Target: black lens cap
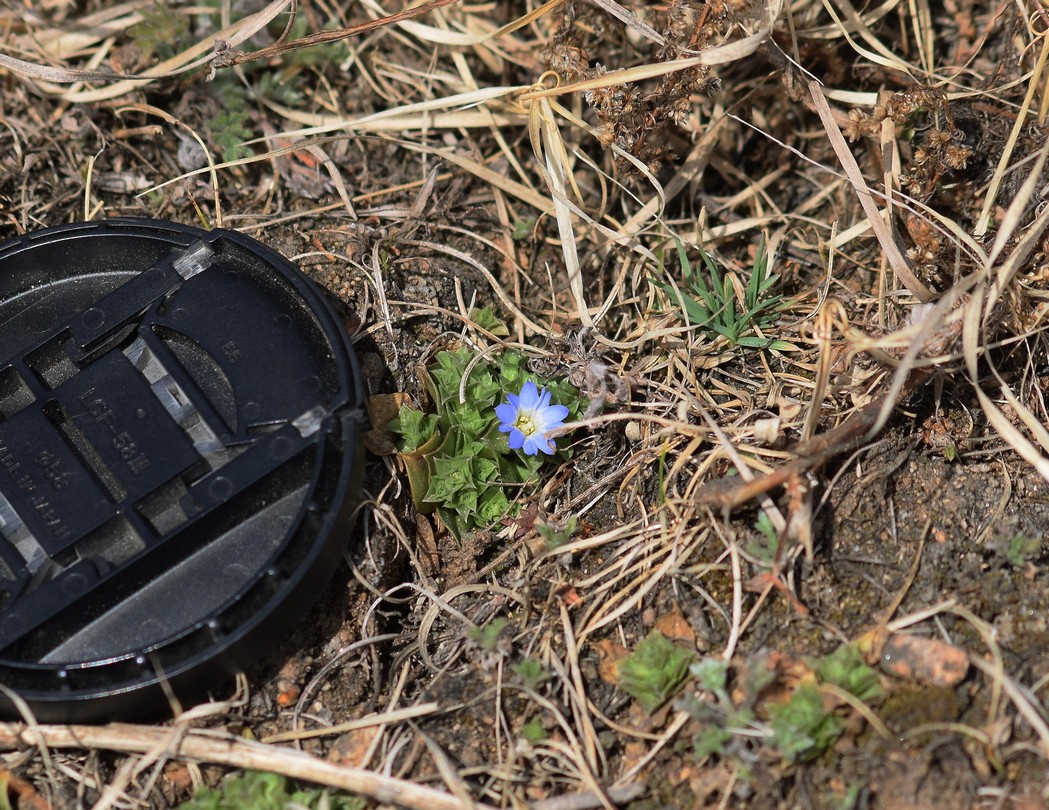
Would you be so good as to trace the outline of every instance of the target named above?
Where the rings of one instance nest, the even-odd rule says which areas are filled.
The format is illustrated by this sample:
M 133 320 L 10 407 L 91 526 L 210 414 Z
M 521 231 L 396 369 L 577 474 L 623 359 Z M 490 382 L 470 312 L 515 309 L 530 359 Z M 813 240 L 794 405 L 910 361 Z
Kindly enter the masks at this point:
M 356 361 L 341 323 L 315 286 L 283 257 L 243 234 L 142 219 L 117 219 L 50 228 L 0 244 L 0 687 L 0 715 L 16 716 L 19 696 L 41 722 L 80 722 L 132 717 L 166 710 L 168 689 L 182 699 L 202 696 L 228 680 L 301 622 L 346 548 L 361 468 L 362 389 Z

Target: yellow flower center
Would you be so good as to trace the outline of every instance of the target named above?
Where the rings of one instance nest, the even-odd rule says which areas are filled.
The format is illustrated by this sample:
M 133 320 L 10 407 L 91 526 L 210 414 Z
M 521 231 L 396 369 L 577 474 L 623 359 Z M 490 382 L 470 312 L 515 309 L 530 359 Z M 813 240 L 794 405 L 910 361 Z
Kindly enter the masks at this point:
M 526 436 L 531 436 L 538 432 L 538 426 L 535 422 L 534 417 L 532 412 L 519 412 L 514 426 Z

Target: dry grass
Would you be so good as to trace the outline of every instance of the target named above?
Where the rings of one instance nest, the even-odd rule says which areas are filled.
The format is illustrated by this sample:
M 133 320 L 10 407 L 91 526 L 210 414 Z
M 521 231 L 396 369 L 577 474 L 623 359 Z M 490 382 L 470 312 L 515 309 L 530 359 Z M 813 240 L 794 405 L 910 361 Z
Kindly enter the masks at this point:
M 172 761 L 270 770 L 407 807 L 609 807 L 649 790 L 653 806 L 774 806 L 826 806 L 863 773 L 831 755 L 798 769 L 753 741 L 745 758 L 699 761 L 690 753 L 696 720 L 673 705 L 647 717 L 612 685 L 615 662 L 655 624 L 683 609 L 681 643 L 732 664 L 736 675 L 767 648 L 810 658 L 875 627 L 937 635 L 966 650 L 976 671 L 966 684 L 971 704 L 948 723 L 921 719 L 897 733 L 896 751 L 928 750 L 934 734 L 968 755 L 967 799 L 1040 795 L 1049 756 L 1049 726 L 1040 696 L 1047 674 L 1022 653 L 1003 653 L 994 614 L 919 586 L 940 556 L 887 584 L 863 618 L 840 616 L 797 586 L 816 566 L 829 529 L 817 519 L 844 477 L 860 488 L 892 423 L 912 434 L 907 409 L 947 396 L 969 404 L 970 431 L 954 443 L 963 464 L 999 457 L 1009 488 L 1032 470 L 1049 482 L 1044 336 L 1049 270 L 1047 13 L 1043 5 L 895 0 L 859 9 L 849 2 L 620 4 L 614 0 L 519 5 L 434 3 L 391 17 L 376 3 L 309 2 L 297 11 L 311 33 L 331 19 L 346 38 L 325 63 L 296 63 L 318 40 L 273 41 L 266 24 L 286 21 L 290 0 L 278 0 L 247 16 L 220 2 L 219 24 L 154 65 L 132 47 L 146 1 L 78 13 L 59 0 L 0 13 L 5 38 L 0 207 L 8 236 L 70 219 L 139 213 L 242 229 L 289 252 L 353 311 L 359 349 L 382 362 L 371 394 L 390 387 L 423 398 L 415 371 L 431 347 L 466 342 L 482 354 L 524 348 L 539 366 L 606 402 L 570 432 L 577 463 L 554 472 L 528 508 L 555 521 L 575 515 L 587 525 L 568 545 L 549 551 L 529 520 L 515 520 L 459 547 L 406 507 L 403 474 L 392 461 L 372 464 L 344 633 L 317 653 L 312 680 L 302 670 L 283 677 L 299 699 L 275 704 L 271 691 L 184 713 L 171 725 L 80 728 L 2 725 L 8 768 L 27 778 L 27 806 L 166 807 L 213 771 L 178 782 Z M 673 242 L 703 243 L 734 276 L 740 305 L 761 234 L 788 304 L 764 337 L 791 342 L 793 350 L 745 348 L 682 318 L 683 281 Z M 222 159 L 203 77 L 210 70 L 251 96 L 252 155 Z M 863 797 L 881 807 L 899 783 L 927 803 L 917 763 L 911 773 L 863 783 Z M 860 736 L 863 716 L 877 729 L 878 712 L 852 705 L 852 743 L 877 764 L 891 746 Z M 474 327 L 471 311 L 491 303 L 512 327 L 504 340 Z M 279 71 L 303 93 L 296 104 L 258 91 L 263 75 Z M 510 621 L 498 646 L 480 649 L 468 632 L 501 616 Z M 753 553 L 755 516 L 763 513 L 776 538 L 770 560 Z M 551 678 L 541 685 L 521 683 L 510 663 L 535 658 Z M 541 724 L 546 739 L 524 741 L 527 720 Z M 175 14 L 198 18 L 200 7 L 167 3 Z M 943 513 L 933 523 L 948 533 L 961 517 Z M 986 540 L 990 524 L 965 533 L 970 544 Z M 768 734 L 758 708 L 751 741 Z M 955 790 L 942 775 L 930 790 Z

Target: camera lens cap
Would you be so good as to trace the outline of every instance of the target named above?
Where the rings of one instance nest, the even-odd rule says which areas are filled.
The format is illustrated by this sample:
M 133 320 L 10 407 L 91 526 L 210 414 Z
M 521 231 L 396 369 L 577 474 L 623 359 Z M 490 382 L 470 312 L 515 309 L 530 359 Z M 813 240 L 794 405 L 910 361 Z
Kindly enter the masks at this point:
M 243 234 L 144 219 L 114 219 L 51 228 L 0 243 L 0 693 L 0 715 L 17 716 L 20 699 L 45 722 L 100 721 L 166 711 L 168 690 L 181 699 L 201 696 L 221 685 L 299 624 L 346 549 L 361 470 L 362 388 L 357 363 L 342 325 L 318 289 L 282 256 Z

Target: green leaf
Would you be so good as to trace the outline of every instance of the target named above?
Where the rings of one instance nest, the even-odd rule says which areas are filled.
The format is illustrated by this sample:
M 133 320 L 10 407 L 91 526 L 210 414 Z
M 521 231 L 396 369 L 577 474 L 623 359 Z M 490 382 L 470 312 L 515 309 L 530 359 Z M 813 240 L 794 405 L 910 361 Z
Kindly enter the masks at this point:
M 474 455 L 471 470 L 474 483 L 486 483 L 492 480 L 498 471 L 498 466 L 490 460 L 481 456 Z
M 449 421 L 451 425 L 459 429 L 464 442 L 468 442 L 474 437 L 481 435 L 487 430 L 491 423 L 495 421 L 494 410 L 491 406 L 479 406 L 474 404 L 475 400 L 469 399 L 466 404 L 455 403 L 448 408 Z
M 498 369 L 500 386 L 504 392 L 513 393 L 518 393 L 529 378 L 527 371 L 524 367 L 526 357 L 518 352 L 509 349 L 499 360 Z
M 526 659 L 511 666 L 512 671 L 518 676 L 526 687 L 533 690 L 551 677 L 539 661 L 532 659 Z
M 689 666 L 695 657 L 691 652 L 670 642 L 656 629 L 637 645 L 633 654 L 620 663 L 618 670 L 619 686 L 638 701 L 642 708 L 650 714 L 669 699 L 687 679 Z
M 682 273 L 683 287 L 680 291 L 655 278 L 652 283 L 667 294 L 674 303 L 682 307 L 686 322 L 698 326 L 711 337 L 720 336 L 725 338 L 731 346 L 739 345 L 751 348 L 793 348 L 790 344 L 745 334 L 756 327 L 764 332 L 774 326 L 782 299 L 781 295 L 769 295 L 779 278 L 779 275 L 768 275 L 768 256 L 762 236 L 748 282 L 742 290 L 742 312 L 736 295 L 735 274 L 722 272 L 712 257 L 698 244 L 694 249 L 700 254 L 702 268 L 692 265 L 682 242 L 674 238 Z
M 659 289 L 666 293 L 675 304 L 680 303 L 683 308 L 687 324 L 703 327 L 709 323 L 713 316 L 712 312 L 697 300 L 681 292 L 679 301 L 678 297 L 679 291 L 667 284 L 654 279 L 653 284 Z
M 128 28 L 128 34 L 134 44 L 147 58 L 155 56 L 160 59 L 165 59 L 175 55 L 189 36 L 189 17 L 159 3 L 141 10 L 142 21 Z
M 406 406 L 401 408 L 396 419 L 389 424 L 389 429 L 401 436 L 401 440 L 399 449 L 403 453 L 411 452 L 422 446 L 433 436 L 437 421 L 437 417 L 432 414 L 425 414 L 421 411 Z
M 499 337 L 506 337 L 510 335 L 510 331 L 506 323 L 497 316 L 489 305 L 481 308 L 472 308 L 469 312 L 469 317 L 479 328 Z
M 366 802 L 361 798 L 344 794 L 333 793 L 323 788 L 298 788 L 284 777 L 276 774 L 257 772 L 248 772 L 226 780 L 218 788 L 200 790 L 194 798 L 179 806 L 183 810 L 286 810 L 290 807 L 306 808 L 306 810 L 365 810 Z
M 1009 563 L 1015 567 L 1023 567 L 1029 559 L 1037 555 L 1041 547 L 1041 538 L 1037 536 L 1029 536 L 1022 533 L 1016 533 L 1011 540 L 1005 554 Z
M 438 503 L 451 501 L 453 497 L 465 490 L 471 490 L 475 489 L 472 479 L 471 470 L 471 459 L 467 457 L 438 458 L 434 458 L 434 468 L 424 500 Z
M 702 689 L 716 693 L 724 693 L 727 686 L 728 662 L 722 659 L 714 658 L 704 658 L 703 660 L 690 666 L 690 671 L 697 679 Z
M 472 514 L 476 512 L 479 497 L 476 488 L 471 487 L 462 489 L 443 501 L 448 508 L 454 509 L 459 516 L 464 522 L 468 522 Z
M 569 542 L 577 527 L 578 517 L 572 514 L 565 522 L 536 523 L 535 528 L 545 540 L 545 549 L 550 550 L 555 549 Z
M 491 525 L 510 512 L 511 505 L 502 488 L 493 486 L 487 489 L 478 500 L 476 512 L 480 525 Z
M 446 351 L 438 353 L 436 357 L 437 366 L 428 368 L 429 375 L 436 385 L 439 405 L 449 402 L 457 402 L 460 383 L 469 361 L 469 351 L 465 349 L 459 349 L 454 352 Z
M 696 758 L 701 761 L 712 755 L 721 755 L 726 744 L 731 740 L 732 734 L 719 726 L 710 725 L 701 729 L 694 739 Z
M 224 161 L 231 161 L 252 155 L 253 151 L 243 143 L 253 137 L 253 133 L 248 127 L 250 116 L 246 110 L 232 110 L 227 108 L 216 115 L 211 122 L 211 131 L 214 144 Z
M 868 701 L 882 697 L 884 693 L 877 672 L 867 665 L 858 649 L 853 645 L 847 644 L 841 646 L 832 653 L 819 659 L 815 664 L 815 671 L 820 681 L 833 684 L 847 691 L 862 701 Z
M 803 761 L 817 757 L 834 744 L 844 729 L 845 721 L 826 709 L 817 684 L 806 682 L 798 686 L 788 702 L 769 708 L 770 726 L 773 732 L 770 741 L 787 761 Z
M 467 633 L 468 638 L 474 641 L 483 649 L 487 651 L 493 651 L 497 649 L 500 635 L 507 623 L 506 619 L 500 617 L 491 620 L 487 624 L 471 627 Z
M 262 74 L 256 82 L 253 89 L 257 96 L 293 108 L 301 105 L 304 101 L 304 96 L 297 86 L 298 82 L 289 80 L 289 76 L 284 75 L 283 71 L 270 70 Z
M 514 222 L 513 230 L 510 237 L 515 241 L 523 241 L 531 237 L 536 221 L 534 217 L 529 218 L 519 219 Z
M 528 742 L 534 745 L 547 739 L 549 735 L 538 718 L 533 718 L 521 728 L 521 737 Z

